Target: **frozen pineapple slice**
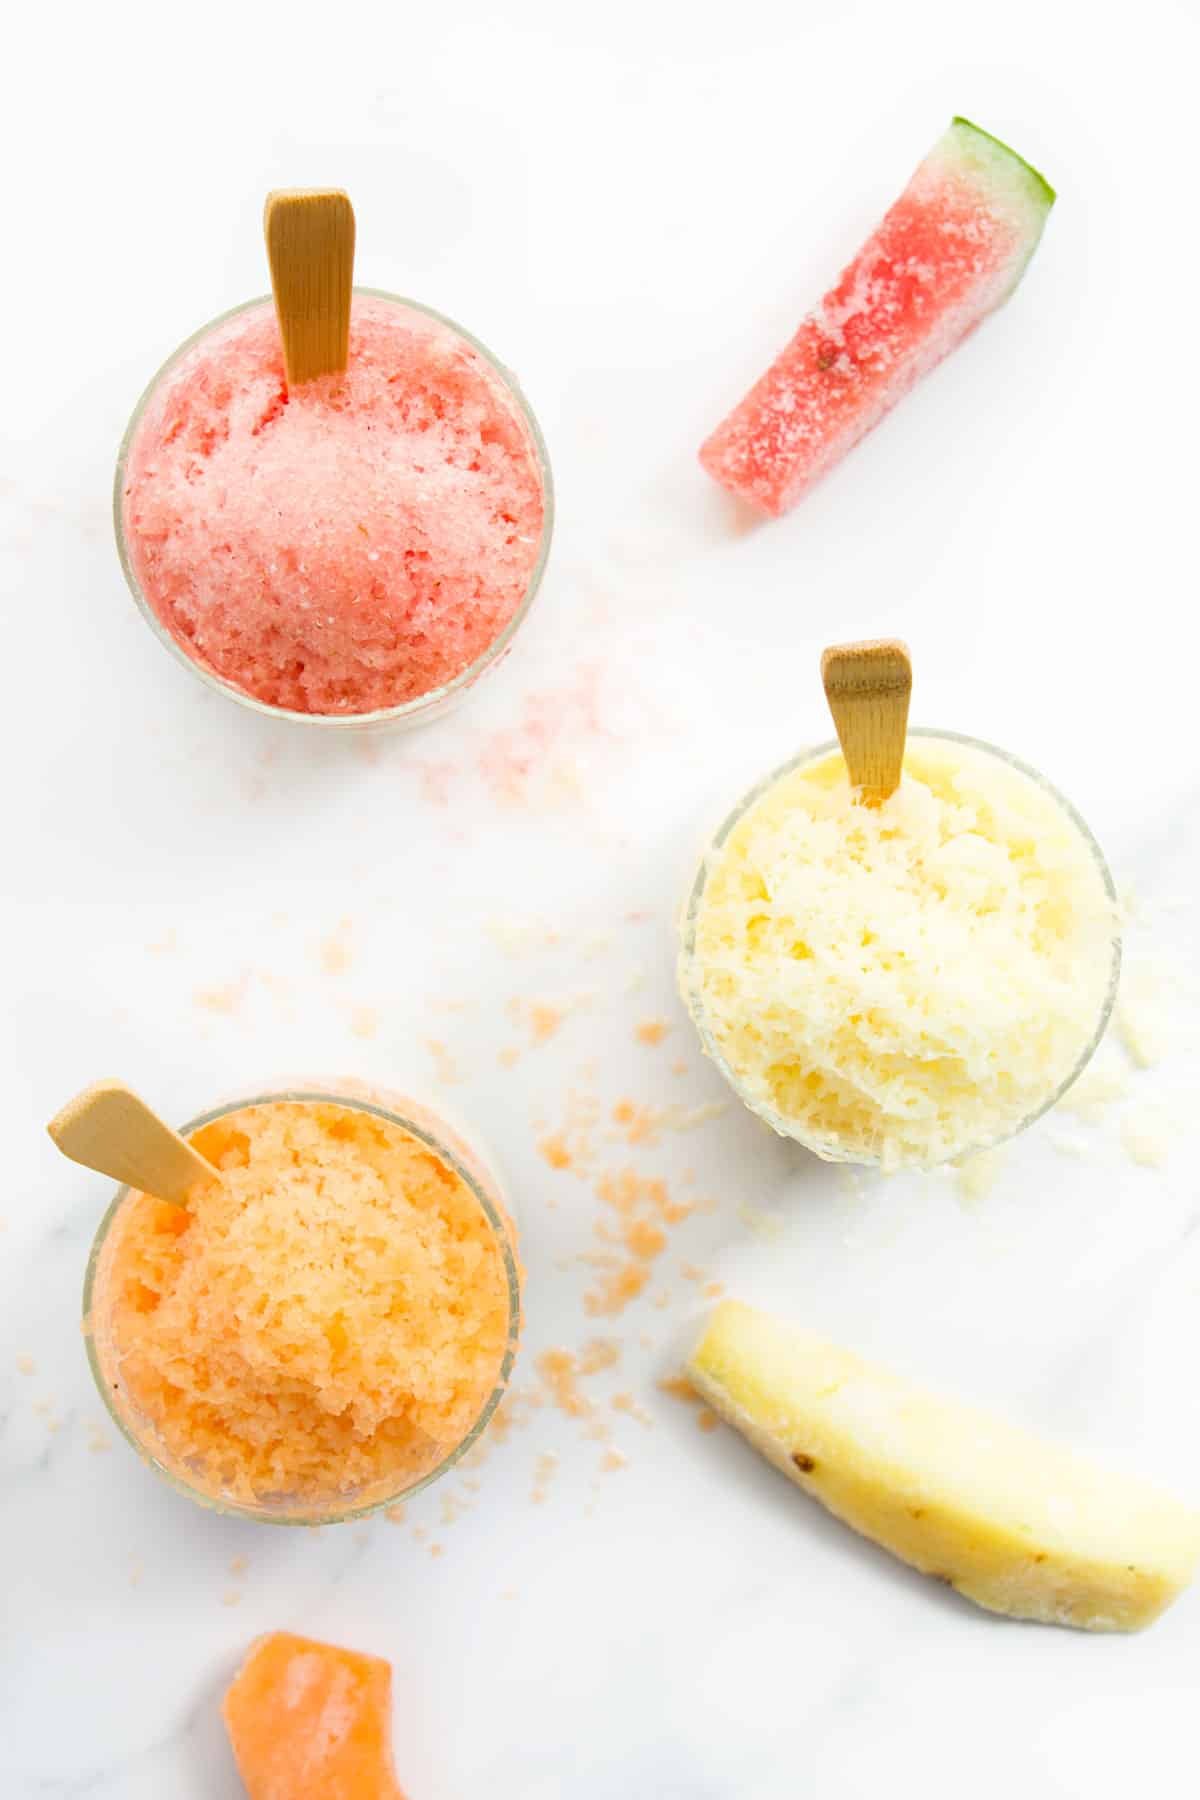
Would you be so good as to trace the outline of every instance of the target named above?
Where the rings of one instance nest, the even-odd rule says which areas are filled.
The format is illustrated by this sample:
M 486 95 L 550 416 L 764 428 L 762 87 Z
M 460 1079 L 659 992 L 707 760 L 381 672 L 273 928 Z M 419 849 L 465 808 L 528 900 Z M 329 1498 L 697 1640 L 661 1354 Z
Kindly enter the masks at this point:
M 844 1522 L 921 1571 L 946 1582 L 984 1608 L 1019 1618 L 1096 1630 L 1136 1630 L 1152 1622 L 1189 1582 L 1200 1554 L 1200 1514 L 1139 1480 L 1115 1474 L 966 1405 L 938 1398 L 806 1330 L 792 1327 L 739 1302 L 718 1305 L 686 1370 L 698 1393 L 775 1465 Z

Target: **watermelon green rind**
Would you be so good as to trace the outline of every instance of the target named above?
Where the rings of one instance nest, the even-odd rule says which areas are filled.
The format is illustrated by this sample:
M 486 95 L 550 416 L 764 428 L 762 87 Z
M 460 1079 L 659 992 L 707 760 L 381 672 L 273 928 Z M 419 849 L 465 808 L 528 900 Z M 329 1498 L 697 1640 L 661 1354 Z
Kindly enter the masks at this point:
M 1056 191 L 1039 171 L 1009 145 L 962 115 L 954 115 L 949 131 L 967 133 L 1000 151 L 1021 171 L 1033 197 L 1044 212 L 1048 212 L 1056 200 Z

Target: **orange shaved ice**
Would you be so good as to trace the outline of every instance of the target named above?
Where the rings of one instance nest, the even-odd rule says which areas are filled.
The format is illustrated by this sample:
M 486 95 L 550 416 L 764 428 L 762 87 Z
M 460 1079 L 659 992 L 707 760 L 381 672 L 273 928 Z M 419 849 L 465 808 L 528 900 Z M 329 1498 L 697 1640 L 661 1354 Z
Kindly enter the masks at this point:
M 497 1233 L 464 1175 L 401 1125 L 334 1101 L 269 1101 L 226 1114 L 194 1133 L 191 1141 L 222 1172 L 219 1182 L 196 1189 L 186 1210 L 135 1192 L 126 1197 L 108 1230 L 97 1270 L 90 1320 L 100 1372 L 128 1429 L 169 1471 L 214 1499 L 258 1508 L 335 1509 L 389 1500 L 435 1469 L 464 1441 L 507 1374 L 512 1338 L 510 1268 Z
M 384 1659 L 277 1631 L 256 1640 L 225 1696 L 221 1709 L 248 1800 L 404 1800 L 394 1774 L 391 1744 L 391 1667 Z
M 123 523 L 130 567 L 150 609 L 189 658 L 239 690 L 268 705 L 311 714 L 357 714 L 401 706 L 454 679 L 482 656 L 513 618 L 530 585 L 539 554 L 544 514 L 543 471 L 533 433 L 515 392 L 485 356 L 450 325 L 399 302 L 358 295 L 353 302 L 348 370 L 287 391 L 277 322 L 270 302 L 252 306 L 215 325 L 162 374 L 133 430 L 124 470 Z

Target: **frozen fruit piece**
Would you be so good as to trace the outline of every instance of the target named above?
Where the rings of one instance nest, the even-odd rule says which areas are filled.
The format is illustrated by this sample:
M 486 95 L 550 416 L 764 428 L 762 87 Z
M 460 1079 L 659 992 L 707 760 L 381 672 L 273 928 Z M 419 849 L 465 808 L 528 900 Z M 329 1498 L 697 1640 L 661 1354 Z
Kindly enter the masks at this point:
M 879 420 L 890 408 L 1014 290 L 1040 238 L 1055 194 L 1041 176 L 1006 146 L 960 117 L 955 119 L 867 243 L 764 376 L 702 446 L 701 463 L 715 479 L 768 515 L 782 515 Z
M 393 1770 L 391 1743 L 391 1668 L 384 1659 L 277 1631 L 257 1639 L 225 1696 L 222 1710 L 238 1767 L 250 1800 L 405 1800 Z
M 1095 1630 L 1134 1630 L 1151 1623 L 1190 1581 L 1200 1554 L 1200 1515 L 1140 1480 L 1111 1473 L 994 1417 L 933 1395 L 813 1334 L 733 1301 L 716 1307 L 686 1372 L 697 1391 L 771 1461 L 836 1516 L 922 1572 L 944 1581 L 981 1606 L 1010 1616 Z

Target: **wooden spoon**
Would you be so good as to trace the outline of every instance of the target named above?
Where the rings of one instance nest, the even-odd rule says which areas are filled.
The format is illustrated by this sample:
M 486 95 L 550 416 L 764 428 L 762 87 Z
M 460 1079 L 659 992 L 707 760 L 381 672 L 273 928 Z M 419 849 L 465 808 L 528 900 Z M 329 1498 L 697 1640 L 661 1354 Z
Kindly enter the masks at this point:
M 219 1180 L 218 1171 L 125 1085 L 112 1079 L 93 1083 L 65 1105 L 46 1128 L 58 1148 L 67 1158 L 172 1204 L 186 1205 L 191 1190 L 199 1183 Z
M 897 789 L 901 776 L 912 680 L 911 664 L 907 648 L 900 640 L 875 640 L 830 647 L 824 651 L 821 662 L 822 680 L 851 782 L 865 804 L 878 805 Z
M 264 208 L 264 229 L 275 304 L 283 345 L 289 389 L 324 375 L 344 372 L 347 366 L 355 239 L 355 217 L 347 194 L 337 189 L 296 189 L 269 192 Z

